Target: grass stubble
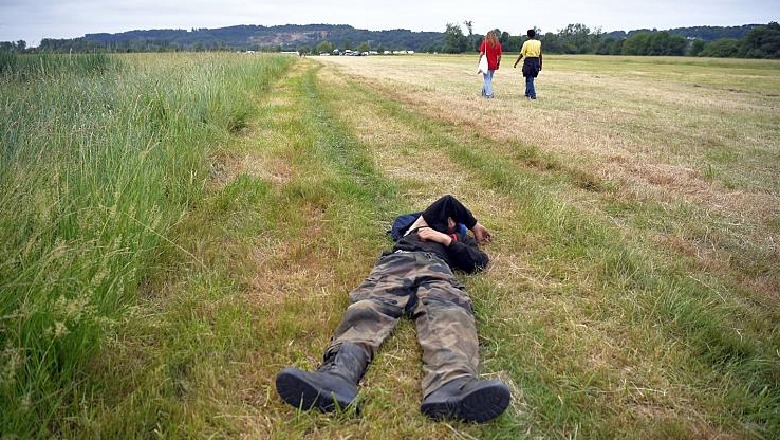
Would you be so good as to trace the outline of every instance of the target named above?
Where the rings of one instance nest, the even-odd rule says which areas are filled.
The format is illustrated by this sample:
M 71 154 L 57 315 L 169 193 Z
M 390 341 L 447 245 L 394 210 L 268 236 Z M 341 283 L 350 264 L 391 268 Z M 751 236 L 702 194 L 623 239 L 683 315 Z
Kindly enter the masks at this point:
M 665 437 L 773 435 L 777 397 L 768 391 L 777 385 L 777 248 L 771 244 L 777 233 L 777 148 L 776 77 L 773 63 L 759 62 L 752 66 L 765 87 L 751 83 L 746 90 L 722 89 L 743 72 L 731 73 L 732 64 L 716 65 L 725 79 L 704 90 L 702 84 L 685 82 L 693 75 L 687 71 L 673 85 L 654 76 L 668 73 L 669 66 L 658 72 L 652 59 L 640 65 L 651 80 L 624 79 L 622 63 L 635 63 L 634 59 L 607 61 L 599 93 L 610 97 L 611 111 L 592 103 L 598 99 L 586 88 L 570 98 L 572 77 L 584 72 L 567 72 L 565 81 L 550 80 L 550 101 L 528 102 L 511 90 L 486 103 L 476 93 L 458 94 L 468 81 L 476 89 L 480 83 L 447 65 L 425 75 L 403 75 L 402 70 L 417 71 L 416 61 L 383 60 L 381 69 L 369 61 L 325 58 L 339 65 L 338 73 L 366 86 L 366 93 L 386 108 L 374 130 L 364 111 L 350 111 L 359 132 L 379 132 L 388 113 L 406 118 L 408 125 L 430 132 L 426 138 L 399 151 L 418 177 L 428 163 L 432 179 L 421 185 L 428 191 L 448 171 L 456 176 L 446 184 L 463 189 L 459 181 L 471 181 L 471 188 L 498 188 L 483 178 L 494 173 L 509 197 L 528 201 L 503 214 L 518 216 L 507 228 L 512 234 L 507 268 L 502 250 L 490 245 L 496 283 L 530 289 L 537 301 L 525 298 L 516 309 L 503 302 L 497 309 L 536 325 L 525 325 L 525 332 L 541 331 L 553 348 L 536 363 L 541 378 L 553 371 L 572 373 L 560 375 L 555 395 L 573 381 L 570 399 L 582 408 L 557 405 L 563 412 L 592 408 L 562 431 L 561 435 Z M 706 181 L 698 172 L 668 173 L 674 178 L 635 176 L 622 170 L 691 168 L 703 163 L 706 170 L 714 166 L 735 169 Z M 637 129 L 611 133 L 627 150 L 614 163 L 606 160 L 617 152 L 599 150 L 601 132 L 626 123 L 623 113 Z M 461 164 L 479 172 L 468 177 L 442 160 L 429 162 L 432 149 L 452 158 L 462 158 Z M 746 148 L 769 161 L 758 166 L 751 154 L 741 152 L 744 138 L 732 133 L 751 133 L 748 139 L 763 139 Z M 703 136 L 720 138 L 719 148 L 703 149 L 696 139 Z M 543 180 L 540 188 L 507 177 L 518 169 L 528 180 Z M 491 215 L 491 209 L 465 196 L 476 211 Z M 523 280 L 505 283 L 508 274 L 517 273 L 518 260 Z M 697 131 L 681 134 L 679 125 L 689 124 Z M 695 146 L 694 151 L 678 151 L 686 141 Z M 751 181 L 730 178 L 738 173 L 751 176 Z M 518 256 L 518 243 L 531 245 Z M 418 119 L 419 112 L 429 116 L 431 123 Z M 630 177 L 613 178 L 604 169 L 613 172 Z M 757 413 L 744 418 L 746 406 Z M 514 204 L 496 200 L 498 206 L 510 207 Z M 561 352 L 581 354 L 561 359 Z M 683 112 L 673 107 L 688 101 Z M 520 292 L 506 293 L 505 302 Z M 480 195 L 495 200 L 495 192 Z M 403 70 L 384 69 L 389 63 Z M 463 78 L 454 87 L 452 76 Z M 711 381 L 714 370 L 723 376 Z M 729 156 L 728 167 L 718 161 Z M 527 267 L 535 258 L 539 267 Z
M 504 67 L 497 76 L 498 99 L 481 101 L 469 57 L 413 57 L 300 59 L 281 80 L 271 83 L 278 70 L 245 72 L 259 82 L 231 88 L 224 96 L 248 98 L 225 137 L 207 138 L 205 191 L 167 230 L 147 275 L 135 281 L 140 292 L 121 301 L 120 315 L 98 355 L 86 354 L 92 365 L 80 370 L 78 392 L 46 422 L 56 435 L 67 437 L 373 438 L 774 438 L 778 424 L 776 276 L 777 249 L 766 240 L 777 239 L 777 85 L 776 64 L 687 63 L 664 59 L 549 57 L 539 82 L 540 99 L 532 104 L 522 99 L 519 74 Z M 484 375 L 504 379 L 514 392 L 508 413 L 487 426 L 429 422 L 419 412 L 421 369 L 413 324 L 403 320 L 374 361 L 361 386 L 362 414 L 325 415 L 297 411 L 277 399 L 272 380 L 284 365 L 314 368 L 347 304 L 346 293 L 360 282 L 388 241 L 383 232 L 395 214 L 417 209 L 444 193 L 457 194 L 496 235 L 487 248 L 493 263 L 484 274 L 463 277 L 476 305 Z M 221 59 L 209 67 L 246 66 L 236 59 Z M 734 79 L 748 72 L 755 80 L 740 86 Z M 189 67 L 205 63 L 195 56 Z

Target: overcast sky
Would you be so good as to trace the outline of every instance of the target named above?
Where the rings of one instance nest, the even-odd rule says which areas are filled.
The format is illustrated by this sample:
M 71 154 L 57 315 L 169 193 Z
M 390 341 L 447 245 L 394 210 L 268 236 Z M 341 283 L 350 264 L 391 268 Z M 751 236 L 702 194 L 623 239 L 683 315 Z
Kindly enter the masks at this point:
M 472 20 L 474 33 L 481 34 L 496 28 L 514 35 L 524 34 L 525 30 L 536 26 L 544 32 L 556 32 L 571 23 L 582 23 L 594 30 L 598 28 L 605 32 L 655 28 L 661 30 L 700 25 L 736 25 L 780 21 L 780 0 L 601 0 L 597 2 L 585 2 L 581 0 L 538 0 L 534 1 L 498 0 L 484 2 L 460 0 L 425 2 L 417 0 L 367 0 L 356 2 L 341 0 L 300 0 L 294 1 L 244 0 L 0 0 L 0 41 L 26 40 L 28 47 L 37 46 L 41 38 L 74 38 L 90 33 L 116 33 L 134 30 L 212 28 L 243 24 L 265 25 L 326 23 L 351 25 L 358 29 L 377 30 L 407 29 L 413 31 L 444 32 L 447 23 L 462 23 L 466 20 Z

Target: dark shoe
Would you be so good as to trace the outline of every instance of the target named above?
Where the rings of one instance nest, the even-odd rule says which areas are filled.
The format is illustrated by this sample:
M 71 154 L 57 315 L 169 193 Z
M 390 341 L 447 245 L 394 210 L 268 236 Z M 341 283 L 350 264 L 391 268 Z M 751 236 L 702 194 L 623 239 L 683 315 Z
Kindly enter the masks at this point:
M 297 408 L 305 410 L 316 408 L 324 412 L 334 411 L 338 408 L 343 409 L 351 405 L 357 396 L 357 385 L 337 375 L 326 372 L 308 372 L 289 367 L 284 369 L 277 375 L 276 382 L 277 391 L 282 399 L 287 403 Z
M 285 402 L 295 407 L 307 410 L 317 408 L 323 411 L 333 411 L 339 408 L 343 409 L 352 404 L 357 396 L 357 386 L 364 373 L 369 362 L 369 355 L 364 349 L 354 344 L 344 343 L 327 350 L 323 357 L 323 364 L 313 373 L 290 367 L 285 368 L 277 375 L 276 382 L 277 392 Z
M 507 386 L 498 380 L 478 380 L 467 378 L 450 382 L 428 395 L 422 402 L 421 411 L 427 416 L 435 420 L 456 419 L 468 422 L 475 422 L 482 423 L 494 419 L 504 412 L 508 406 L 510 398 L 510 392 Z

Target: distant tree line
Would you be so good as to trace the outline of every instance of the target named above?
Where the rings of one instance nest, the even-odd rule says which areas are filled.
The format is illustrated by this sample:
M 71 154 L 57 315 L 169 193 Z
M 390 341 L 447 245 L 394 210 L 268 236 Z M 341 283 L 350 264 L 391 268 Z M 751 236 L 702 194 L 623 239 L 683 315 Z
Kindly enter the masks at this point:
M 0 42 L 0 52 L 164 52 L 187 51 L 297 51 L 303 53 L 316 53 L 351 50 L 363 51 L 410 50 L 421 52 L 460 53 L 477 51 L 484 36 L 472 34 L 473 21 L 463 21 L 468 32 L 464 34 L 461 24 L 447 23 L 444 32 L 413 32 L 406 30 L 374 31 L 358 30 L 351 26 L 322 24 L 273 26 L 243 25 L 212 29 L 134 31 L 116 34 L 88 34 L 84 37 L 69 39 L 43 39 L 37 48 L 28 48 L 24 40 Z M 570 24 L 556 33 L 537 31 L 545 53 L 565 54 L 645 55 L 759 58 L 780 58 L 780 25 L 775 21 L 765 25 L 721 26 L 703 26 L 673 29 L 668 31 L 645 30 L 605 33 L 580 23 Z M 505 52 L 518 52 L 525 38 L 524 34 L 514 36 L 499 29 L 494 29 Z
M 542 33 L 540 29 L 535 29 L 545 53 L 562 54 L 640 55 L 647 56 L 692 56 L 715 57 L 756 58 L 780 58 L 780 23 L 771 22 L 766 25 L 747 25 L 736 27 L 706 27 L 684 28 L 668 31 L 644 30 L 640 31 L 603 33 L 599 30 L 592 30 L 584 24 L 571 24 L 556 33 Z M 468 34 L 464 34 L 460 25 L 450 23 L 446 24 L 445 37 L 441 47 L 433 50 L 448 53 L 460 53 L 478 50 L 484 36 L 471 34 L 471 22 L 465 21 Z M 526 36 L 514 36 L 495 28 L 504 52 L 519 52 Z

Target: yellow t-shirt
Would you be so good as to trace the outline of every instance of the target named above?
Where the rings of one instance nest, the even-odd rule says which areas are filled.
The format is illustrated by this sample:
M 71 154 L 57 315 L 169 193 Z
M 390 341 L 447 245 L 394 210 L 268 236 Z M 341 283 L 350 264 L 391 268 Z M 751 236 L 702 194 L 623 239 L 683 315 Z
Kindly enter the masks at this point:
M 529 39 L 524 42 L 521 49 L 520 54 L 526 57 L 540 57 L 541 53 L 541 41 L 534 39 Z

